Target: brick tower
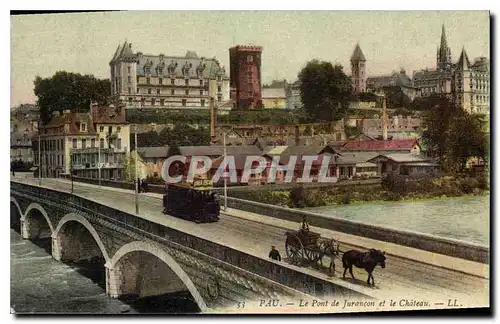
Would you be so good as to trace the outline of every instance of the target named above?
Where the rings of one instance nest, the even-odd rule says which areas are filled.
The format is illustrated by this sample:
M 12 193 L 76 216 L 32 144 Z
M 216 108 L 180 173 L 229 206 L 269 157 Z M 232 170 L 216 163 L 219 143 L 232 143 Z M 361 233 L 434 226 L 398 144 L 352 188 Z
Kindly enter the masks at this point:
M 350 59 L 351 63 L 351 70 L 352 76 L 351 74 L 353 89 L 353 93 L 366 92 L 366 75 L 365 71 L 366 65 L 366 59 L 358 43 Z
M 260 107 L 262 103 L 261 94 L 261 60 L 262 46 L 242 46 L 240 45 L 229 49 L 230 55 L 230 87 L 236 89 L 235 98 L 236 108 L 243 109 L 252 109 Z

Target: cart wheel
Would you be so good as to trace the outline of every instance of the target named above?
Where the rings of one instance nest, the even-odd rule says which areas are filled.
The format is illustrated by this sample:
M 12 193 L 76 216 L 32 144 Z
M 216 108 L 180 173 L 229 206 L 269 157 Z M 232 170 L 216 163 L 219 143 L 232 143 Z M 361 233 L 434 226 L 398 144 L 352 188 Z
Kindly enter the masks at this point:
M 304 249 L 302 244 L 300 240 L 296 235 L 290 234 L 289 236 L 288 234 L 285 244 L 285 248 L 287 256 L 287 258 L 291 264 L 301 265 L 304 259 Z

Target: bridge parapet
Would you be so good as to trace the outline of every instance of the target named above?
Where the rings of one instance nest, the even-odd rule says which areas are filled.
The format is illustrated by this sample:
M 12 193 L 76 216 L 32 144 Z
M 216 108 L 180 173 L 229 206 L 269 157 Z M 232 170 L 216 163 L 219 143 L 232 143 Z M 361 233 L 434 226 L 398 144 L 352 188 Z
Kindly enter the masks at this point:
M 487 264 L 489 263 L 489 248 L 482 245 L 426 234 L 383 227 L 329 216 L 278 206 L 261 203 L 232 197 L 228 197 L 228 207 L 242 210 L 267 216 L 294 222 L 301 222 L 304 216 L 306 216 L 310 225 L 349 234 L 397 244 L 427 251 Z

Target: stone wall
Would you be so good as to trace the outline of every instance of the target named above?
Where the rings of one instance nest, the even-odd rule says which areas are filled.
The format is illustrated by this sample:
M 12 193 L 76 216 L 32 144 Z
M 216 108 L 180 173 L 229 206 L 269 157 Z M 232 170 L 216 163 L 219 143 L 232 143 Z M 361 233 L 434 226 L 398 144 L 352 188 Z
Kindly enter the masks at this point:
M 377 179 L 340 181 L 335 183 L 305 183 L 301 184 L 297 183 L 283 184 L 274 184 L 260 185 L 240 186 L 234 187 L 228 186 L 228 192 L 229 196 L 233 192 L 250 191 L 261 190 L 265 191 L 269 190 L 273 191 L 276 190 L 289 190 L 301 186 L 308 188 L 322 188 L 326 187 L 328 188 L 337 187 L 366 186 L 379 185 L 381 182 L 380 178 L 375 178 Z M 119 188 L 131 190 L 135 190 L 135 184 L 129 182 L 110 180 L 101 180 L 101 186 Z M 164 185 L 148 184 L 148 192 L 164 194 Z M 73 181 L 97 185 L 100 182 L 96 179 L 77 177 L 73 177 Z M 214 187 L 213 190 L 222 191 L 224 187 Z M 65 178 L 70 179 L 66 175 Z
M 487 264 L 489 263 L 489 248 L 477 244 L 466 242 L 419 233 L 385 228 L 378 226 L 337 218 L 324 216 L 319 214 L 282 207 L 259 203 L 251 201 L 230 197 L 228 197 L 228 207 L 295 222 L 301 222 L 304 216 L 306 216 L 310 225 L 332 230 L 392 243 L 432 252 L 451 256 Z
M 43 215 L 37 209 L 32 209 L 22 222 L 22 235 L 23 239 L 42 239 L 51 237 L 51 230 L 49 225 Z
M 59 261 L 68 261 L 75 262 L 88 261 L 95 259 L 103 260 L 104 257 L 99 247 L 92 236 L 84 226 L 77 222 L 67 222 L 58 234 L 57 241 L 58 245 L 57 249 L 59 252 L 57 255 Z

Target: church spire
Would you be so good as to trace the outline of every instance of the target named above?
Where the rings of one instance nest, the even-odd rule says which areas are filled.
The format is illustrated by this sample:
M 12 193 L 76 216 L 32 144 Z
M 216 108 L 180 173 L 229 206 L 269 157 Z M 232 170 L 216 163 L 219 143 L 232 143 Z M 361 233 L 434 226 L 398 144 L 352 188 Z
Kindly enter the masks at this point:
M 447 43 L 445 31 L 445 27 L 443 23 L 442 27 L 441 40 L 440 49 L 442 50 L 447 48 Z
M 358 42 L 353 53 L 350 60 L 352 61 L 350 62 L 365 62 L 366 60 L 366 59 L 359 45 L 359 43 Z
M 464 47 L 462 47 L 462 51 L 458 62 L 457 64 L 457 68 L 460 70 L 464 71 L 468 71 L 471 65 Z
M 441 41 L 440 45 L 438 49 L 437 58 L 437 69 L 440 70 L 450 70 L 452 65 L 451 58 L 451 51 L 447 44 L 447 42 L 444 24 L 442 26 Z

